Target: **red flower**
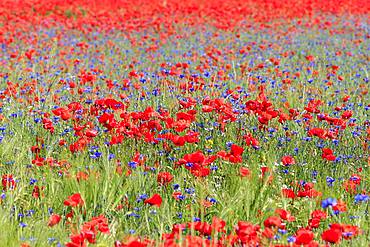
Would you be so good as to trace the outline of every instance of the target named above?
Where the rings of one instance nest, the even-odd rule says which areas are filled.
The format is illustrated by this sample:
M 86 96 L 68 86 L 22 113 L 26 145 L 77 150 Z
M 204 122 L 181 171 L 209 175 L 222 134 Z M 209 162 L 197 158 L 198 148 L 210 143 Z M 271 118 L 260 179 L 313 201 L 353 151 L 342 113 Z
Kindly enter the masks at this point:
M 302 191 L 298 191 L 297 193 L 297 197 L 307 197 L 312 198 L 319 197 L 323 194 L 322 193 L 314 189 L 306 189 Z
M 305 229 L 301 228 L 303 229 L 299 229 L 296 234 L 296 239 L 295 244 L 300 245 L 304 245 L 308 244 L 313 240 L 314 236 L 313 232 L 309 230 Z
M 279 213 L 280 218 L 289 222 L 291 222 L 295 221 L 295 217 L 291 215 L 289 211 L 282 209 L 276 209 L 275 211 L 278 215 Z
M 327 131 L 321 128 L 313 128 L 308 131 L 308 136 L 316 136 L 322 139 L 324 139 L 328 136 L 325 135 L 327 135 Z
M 84 202 L 79 193 L 75 193 L 77 194 L 73 194 L 73 195 L 68 197 L 68 199 L 64 201 L 64 205 L 66 206 L 70 206 L 74 207 L 79 206 L 83 206 L 84 204 Z
M 313 219 L 309 219 L 308 223 L 311 228 L 318 228 L 320 226 L 320 222 L 321 222 L 320 218 L 311 218 Z
M 8 175 L 9 174 L 6 174 L 2 176 L 2 182 L 3 190 L 7 190 L 8 188 L 11 189 L 15 189 L 16 185 L 16 183 L 14 179 L 12 174 Z
M 189 154 L 183 155 L 185 156 L 176 163 L 178 165 L 184 165 L 186 169 L 190 171 L 194 176 L 201 177 L 209 176 L 210 170 L 207 166 L 208 166 L 218 157 L 214 155 L 206 157 L 201 151 L 196 151 L 196 152 Z
M 291 189 L 282 189 L 282 193 L 285 198 L 295 198 L 296 196 L 293 190 Z
M 320 220 L 322 219 L 326 219 L 327 217 L 327 213 L 323 211 L 319 210 L 316 210 L 312 212 L 311 215 L 312 218 L 319 218 Z
M 61 218 L 61 216 L 57 214 L 52 214 L 54 215 L 51 215 L 49 219 L 48 226 L 51 227 L 58 224 L 60 222 Z
M 343 119 L 347 119 L 351 118 L 353 114 L 351 110 L 347 110 L 343 112 L 341 118 Z
M 218 156 L 225 160 L 227 160 L 233 163 L 241 163 L 242 161 L 242 153 L 244 152 L 244 148 L 234 144 L 232 144 L 231 147 L 231 149 L 229 153 L 226 153 L 226 151 L 222 150 L 217 153 Z
M 210 236 L 212 233 L 212 226 L 205 222 L 190 222 L 192 223 L 188 223 L 188 227 L 197 231 L 203 235 L 205 235 Z
M 274 227 L 280 227 L 282 222 L 280 218 L 276 216 L 272 216 L 268 218 L 264 221 L 264 226 L 269 228 Z
M 251 176 L 251 172 L 248 168 L 244 167 L 241 167 L 239 170 L 241 176 L 244 177 L 249 177 Z
M 248 134 L 244 136 L 245 141 L 247 146 L 249 146 L 258 147 L 259 145 L 259 144 L 258 140 L 254 138 L 251 134 Z
M 331 229 L 324 231 L 321 236 L 324 241 L 332 243 L 338 243 L 340 241 L 342 234 L 340 230 L 336 229 Z
M 240 146 L 233 144 L 231 146 L 231 151 L 230 153 L 235 156 L 241 156 L 244 151 L 244 148 Z
M 219 232 L 223 232 L 225 231 L 224 228 L 226 224 L 227 223 L 223 220 L 214 216 L 212 220 L 212 224 L 211 225 L 214 231 Z
M 347 208 L 345 202 L 339 200 L 336 205 L 331 208 L 335 211 L 343 212 L 347 211 Z
M 283 156 L 281 160 L 284 166 L 287 166 L 295 164 L 295 161 L 293 157 L 289 156 Z
M 307 60 L 311 62 L 315 60 L 315 58 L 311 55 L 307 55 L 309 56 L 305 56 L 306 60 Z
M 263 236 L 269 239 L 272 239 L 274 236 L 275 235 L 273 230 L 272 229 L 267 227 L 267 229 L 266 227 L 262 233 Z
M 327 160 L 329 161 L 333 161 L 337 158 L 335 157 L 337 156 L 333 155 L 333 151 L 329 148 L 323 148 L 322 150 L 323 154 L 322 152 L 322 158 Z
M 260 227 L 259 225 L 254 225 L 248 222 L 239 221 L 238 224 L 238 226 L 236 230 L 236 233 L 241 243 L 247 246 L 258 246 L 260 241 L 259 237 Z
M 32 196 L 35 198 L 39 198 L 40 196 L 40 189 L 42 189 L 41 190 L 45 188 L 43 187 L 41 187 L 41 188 L 39 186 L 35 185 L 32 192 Z
M 159 194 L 155 194 L 150 198 L 147 199 L 143 202 L 146 204 L 154 205 L 158 207 L 160 207 L 162 203 L 162 199 L 160 195 Z
M 160 172 L 157 176 L 157 182 L 162 185 L 166 185 L 170 183 L 173 179 L 173 177 L 171 173 L 167 172 Z
M 342 225 L 342 234 L 345 239 L 350 239 L 357 235 L 361 233 L 359 228 L 357 226 L 349 225 Z
M 71 242 L 67 243 L 66 242 L 66 247 L 85 247 L 86 245 L 86 243 L 85 243 L 83 235 L 80 233 L 81 234 L 72 235 L 70 236 Z
M 87 130 L 85 134 L 87 137 L 92 137 L 90 138 L 95 137 L 98 135 L 98 131 L 93 129 L 88 129 L 90 130 Z

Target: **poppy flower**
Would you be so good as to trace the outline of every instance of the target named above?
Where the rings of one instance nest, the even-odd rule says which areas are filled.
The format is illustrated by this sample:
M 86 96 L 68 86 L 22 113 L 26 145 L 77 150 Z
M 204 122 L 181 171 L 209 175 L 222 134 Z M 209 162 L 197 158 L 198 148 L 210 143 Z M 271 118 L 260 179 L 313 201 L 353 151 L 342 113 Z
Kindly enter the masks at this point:
M 84 202 L 80 194 L 78 193 L 74 194 L 73 195 L 68 197 L 68 199 L 64 201 L 64 205 L 67 206 L 75 207 L 79 206 L 83 206 L 84 204 Z
M 279 213 L 280 218 L 289 222 L 291 222 L 295 221 L 295 217 L 290 214 L 291 213 L 286 210 L 282 209 L 276 209 L 275 211 L 278 215 Z
M 253 224 L 249 222 L 239 221 L 237 225 L 236 232 L 237 236 L 241 243 L 247 246 L 258 246 L 260 241 L 260 226 L 258 225 L 253 225 Z
M 280 218 L 276 216 L 272 216 L 268 218 L 264 221 L 264 226 L 269 228 L 274 227 L 280 227 L 282 223 Z
M 223 232 L 225 231 L 224 228 L 226 226 L 226 222 L 223 220 L 219 218 L 214 216 L 212 219 L 212 223 L 211 226 L 214 231 L 219 232 Z
M 57 214 L 52 214 L 49 219 L 48 226 L 51 227 L 58 224 L 60 222 L 61 218 L 61 216 Z
M 241 167 L 239 170 L 240 175 L 243 177 L 250 177 L 251 175 L 251 171 L 246 167 Z
M 35 198 L 39 198 L 40 196 L 40 190 L 42 190 L 45 188 L 43 187 L 40 188 L 39 186 L 35 185 L 32 192 L 32 196 Z
M 334 161 L 336 158 L 336 156 L 334 156 L 333 151 L 329 148 L 323 148 L 322 151 L 322 158 L 327 160 L 330 161 Z
M 341 116 L 342 119 L 347 119 L 351 118 L 353 114 L 351 110 L 347 110 L 343 112 Z
M 149 198 L 144 201 L 145 204 L 154 205 L 158 207 L 160 207 L 162 203 L 162 199 L 160 195 L 158 194 L 154 194 L 153 196 Z
M 291 189 L 282 189 L 282 193 L 285 198 L 294 198 L 296 197 L 295 192 Z
M 293 157 L 289 156 L 283 156 L 281 160 L 284 166 L 287 166 L 295 164 L 295 161 Z
M 267 227 L 263 230 L 262 235 L 263 236 L 269 239 L 273 239 L 273 238 L 275 234 L 275 232 L 270 228 Z
M 350 239 L 362 233 L 359 227 L 358 226 L 350 225 L 343 224 L 342 226 L 341 224 L 342 236 L 345 239 Z
M 3 189 L 5 192 L 8 188 L 11 189 L 15 189 L 16 187 L 16 183 L 15 179 L 14 179 L 12 174 L 6 174 L 2 176 L 2 183 Z
M 85 239 L 81 233 L 77 234 L 75 234 L 70 236 L 70 238 L 71 242 L 66 243 L 66 247 L 85 247 L 87 246 L 85 242 Z
M 327 217 L 327 213 L 321 210 L 315 210 L 310 214 L 312 218 L 326 219 Z
M 300 245 L 306 245 L 310 243 L 314 239 L 314 235 L 312 231 L 307 229 L 301 228 L 303 229 L 299 229 L 296 233 L 296 239 L 295 244 Z
M 309 227 L 313 228 L 317 228 L 319 227 L 321 222 L 320 218 L 312 218 L 310 219 L 309 219 L 308 223 Z
M 339 243 L 340 239 L 341 241 L 342 234 L 340 230 L 336 229 L 330 229 L 326 230 L 322 233 L 321 238 L 325 241 L 331 243 Z
M 158 172 L 157 178 L 157 182 L 162 185 L 166 185 L 170 183 L 173 179 L 173 177 L 171 173 L 167 172 L 160 172 L 159 174 Z

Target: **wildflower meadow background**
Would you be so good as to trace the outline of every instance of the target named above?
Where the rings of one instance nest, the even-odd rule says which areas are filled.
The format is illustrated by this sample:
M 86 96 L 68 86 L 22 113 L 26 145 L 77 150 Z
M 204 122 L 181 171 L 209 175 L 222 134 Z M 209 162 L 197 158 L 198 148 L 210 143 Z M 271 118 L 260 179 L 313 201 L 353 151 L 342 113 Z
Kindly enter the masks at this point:
M 97 246 L 133 247 L 152 246 L 313 246 L 370 246 L 369 198 L 370 170 L 370 112 L 369 79 L 370 49 L 369 2 L 361 0 L 228 0 L 185 0 L 0 0 L 0 246 L 64 246 L 68 247 Z

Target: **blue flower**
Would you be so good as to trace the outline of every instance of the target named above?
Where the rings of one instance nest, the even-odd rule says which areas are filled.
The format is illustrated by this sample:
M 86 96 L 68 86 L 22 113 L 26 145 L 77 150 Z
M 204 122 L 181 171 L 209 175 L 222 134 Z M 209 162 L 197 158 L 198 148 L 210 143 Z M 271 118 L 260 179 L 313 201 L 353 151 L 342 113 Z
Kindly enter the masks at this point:
M 293 236 L 289 236 L 287 239 L 288 243 L 294 243 L 296 240 L 297 239 Z
M 331 177 L 327 176 L 326 179 L 327 185 L 330 187 L 332 187 L 334 182 L 335 182 L 335 179 Z
M 31 185 L 35 184 L 38 180 L 33 178 L 31 178 L 30 181 L 29 185 L 30 184 Z
M 130 161 L 129 163 L 128 161 L 128 165 L 133 169 L 135 169 L 137 165 L 137 163 L 133 161 Z
M 355 203 L 357 203 L 367 201 L 369 200 L 369 196 L 365 194 L 359 194 L 355 196 Z
M 217 171 L 218 170 L 218 166 L 214 165 L 215 166 L 211 166 L 210 169 L 213 171 Z
M 197 217 L 193 217 L 193 222 L 200 222 L 201 220 L 201 219 Z
M 324 200 L 323 200 L 321 204 L 322 206 L 322 208 L 327 208 L 331 206 L 331 207 L 336 205 L 337 204 L 337 200 L 333 198 L 328 198 Z
M 173 189 L 175 190 L 179 190 L 180 189 L 180 185 L 178 184 L 173 184 Z
M 27 226 L 27 224 L 22 222 L 20 222 L 19 225 L 22 229 L 23 228 Z

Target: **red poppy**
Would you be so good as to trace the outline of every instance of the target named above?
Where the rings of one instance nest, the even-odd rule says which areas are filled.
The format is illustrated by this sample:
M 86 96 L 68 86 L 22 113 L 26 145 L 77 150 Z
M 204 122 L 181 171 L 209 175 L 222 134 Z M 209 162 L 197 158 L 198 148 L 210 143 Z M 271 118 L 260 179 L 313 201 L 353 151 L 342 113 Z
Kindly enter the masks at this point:
M 343 112 L 341 116 L 342 119 L 347 119 L 351 118 L 353 114 L 351 110 L 347 110 Z
M 303 229 L 299 229 L 296 234 L 296 239 L 295 244 L 300 245 L 305 245 L 311 243 L 312 239 L 313 241 L 314 236 L 313 232 L 310 230 L 309 230 L 302 228 Z
M 266 227 L 262 233 L 262 237 L 263 236 L 269 239 L 273 239 L 273 238 L 275 235 L 275 231 L 271 230 L 273 229 L 267 227 L 267 229 Z
M 276 216 L 272 216 L 268 218 L 264 221 L 264 226 L 269 228 L 274 227 L 280 227 L 282 223 L 280 218 Z
M 282 209 L 276 209 L 275 211 L 278 215 L 279 213 L 280 218 L 289 222 L 291 222 L 295 221 L 295 217 L 291 215 L 289 211 Z
M 326 219 L 327 217 L 327 213 L 323 211 L 319 210 L 316 210 L 312 212 L 311 215 L 312 218 L 319 218 L 320 220 L 322 219 Z
M 293 190 L 291 189 L 282 189 L 282 193 L 284 197 L 289 198 L 295 198 L 296 196 Z
M 48 226 L 51 227 L 58 224 L 60 222 L 61 218 L 61 216 L 57 214 L 52 214 L 49 219 Z
M 248 222 L 239 221 L 237 226 L 236 233 L 241 243 L 247 246 L 258 246 L 260 241 L 259 234 L 260 236 L 260 226 L 258 225 L 254 225 Z
M 154 205 L 158 207 L 160 207 L 162 203 L 162 199 L 160 195 L 159 194 L 155 194 L 150 198 L 147 199 L 143 202 L 146 204 Z
M 293 157 L 289 156 L 283 156 L 281 160 L 284 166 L 287 166 L 295 164 L 295 159 Z
M 73 195 L 68 197 L 68 199 L 64 201 L 64 205 L 67 206 L 75 207 L 79 206 L 83 206 L 84 204 L 84 202 L 80 194 L 78 193 L 74 194 Z
M 16 187 L 16 181 L 14 179 L 12 174 L 6 174 L 2 176 L 2 183 L 3 189 L 4 191 L 8 189 L 8 188 L 11 189 L 15 189 Z
M 246 167 L 241 167 L 239 170 L 241 176 L 244 177 L 250 177 L 251 175 L 251 171 Z
M 341 241 L 342 234 L 340 230 L 336 229 L 329 229 L 325 231 L 324 231 L 321 236 L 324 241 L 332 243 L 339 243 L 340 239 Z
M 309 219 L 308 223 L 309 227 L 313 228 L 317 228 L 319 227 L 321 222 L 320 218 L 312 218 L 310 219 Z
M 85 240 L 82 234 L 80 232 L 79 234 L 71 235 L 70 238 L 71 242 L 67 243 L 66 242 L 66 247 L 85 247 L 87 246 L 85 242 Z
M 157 182 L 162 185 L 166 185 L 170 183 L 173 179 L 173 177 L 171 173 L 167 172 L 160 172 L 159 174 L 158 172 L 157 178 Z
M 337 158 L 336 157 L 333 153 L 333 151 L 329 148 L 323 148 L 322 151 L 322 158 L 327 160 L 329 161 L 333 161 Z
M 211 226 L 214 231 L 219 232 L 223 232 L 225 231 L 224 226 L 225 228 L 226 223 L 225 221 L 217 217 L 213 217 L 212 219 L 212 223 Z

